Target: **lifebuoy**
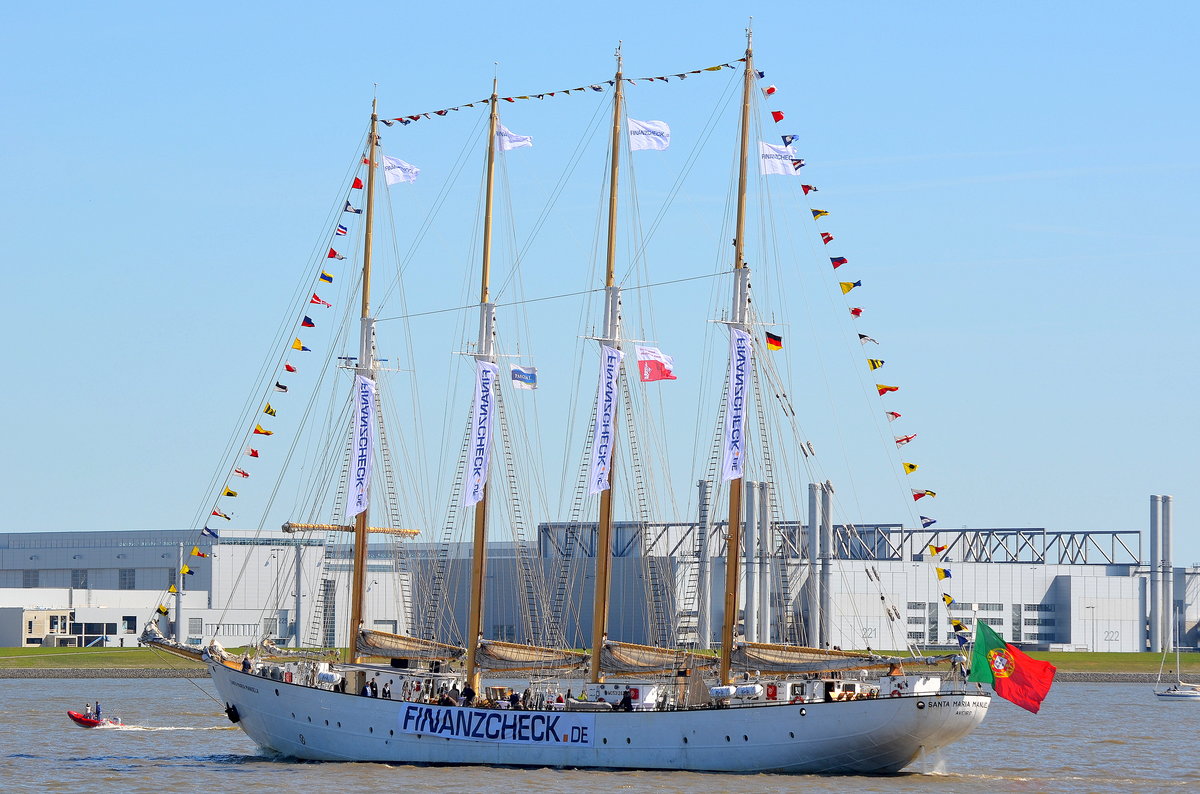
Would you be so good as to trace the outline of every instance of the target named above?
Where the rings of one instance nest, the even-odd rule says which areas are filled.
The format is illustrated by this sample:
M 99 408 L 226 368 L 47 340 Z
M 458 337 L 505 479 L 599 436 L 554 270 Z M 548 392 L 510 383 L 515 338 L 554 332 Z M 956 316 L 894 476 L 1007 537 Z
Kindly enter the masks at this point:
M 793 704 L 801 702 L 801 697 L 800 695 L 796 695 L 792 697 L 791 702 Z
M 891 697 L 899 697 L 901 696 L 901 692 L 897 689 L 893 689 L 890 694 Z
M 767 699 L 772 700 L 777 700 L 777 686 L 773 684 L 768 684 L 766 688 L 766 693 Z

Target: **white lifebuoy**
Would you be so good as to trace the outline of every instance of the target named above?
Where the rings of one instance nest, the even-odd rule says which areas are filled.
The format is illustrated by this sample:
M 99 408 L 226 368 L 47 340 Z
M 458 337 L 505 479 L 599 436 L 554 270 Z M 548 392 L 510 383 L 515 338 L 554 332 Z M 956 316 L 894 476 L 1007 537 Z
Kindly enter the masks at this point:
M 899 697 L 901 696 L 901 692 L 897 689 L 893 689 L 890 694 L 891 697 Z

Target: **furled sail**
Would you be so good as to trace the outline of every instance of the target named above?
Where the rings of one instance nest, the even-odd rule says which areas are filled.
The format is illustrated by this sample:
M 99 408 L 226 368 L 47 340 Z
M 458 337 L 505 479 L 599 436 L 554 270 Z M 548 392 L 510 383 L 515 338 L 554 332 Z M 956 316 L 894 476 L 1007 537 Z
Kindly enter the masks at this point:
M 481 640 L 476 657 L 476 665 L 482 670 L 510 670 L 572 669 L 586 666 L 590 657 L 587 653 L 562 649 L 549 648 L 490 640 Z
M 705 655 L 698 655 L 685 650 L 661 648 L 628 643 L 605 641 L 601 656 L 601 668 L 604 672 L 616 674 L 629 673 L 673 672 L 683 669 L 715 666 L 718 659 Z
M 392 658 L 434 661 L 455 661 L 465 656 L 466 650 L 461 647 L 404 635 L 393 634 L 379 631 L 363 629 L 359 631 L 358 650 L 360 654 Z
M 916 658 L 912 657 L 882 656 L 875 654 L 828 650 L 804 647 L 761 643 L 739 643 L 731 653 L 731 667 L 741 672 L 760 671 L 764 672 L 801 674 L 877 668 L 916 662 L 933 664 L 955 660 L 953 655 Z

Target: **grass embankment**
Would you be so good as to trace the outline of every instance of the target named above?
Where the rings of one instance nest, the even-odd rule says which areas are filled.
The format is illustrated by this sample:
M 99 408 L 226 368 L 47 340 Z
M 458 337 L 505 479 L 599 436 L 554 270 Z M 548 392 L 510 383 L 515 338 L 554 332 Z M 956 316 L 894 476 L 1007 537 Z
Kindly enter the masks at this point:
M 95 669 L 199 668 L 203 665 L 160 651 L 148 648 L 0 648 L 0 669 L 74 668 Z M 1145 653 L 1029 652 L 1030 657 L 1051 662 L 1062 672 L 1131 673 L 1157 674 L 1160 668 L 1162 655 Z M 1200 676 L 1200 653 L 1188 653 L 1181 656 L 1182 672 L 1188 676 Z M 1167 658 L 1166 670 L 1173 670 L 1175 661 L 1173 654 Z
M 81 669 L 138 669 L 161 668 L 183 669 L 204 667 L 202 665 L 174 655 L 145 647 L 125 648 L 85 648 L 62 647 L 58 648 L 0 648 L 0 669 L 76 668 Z

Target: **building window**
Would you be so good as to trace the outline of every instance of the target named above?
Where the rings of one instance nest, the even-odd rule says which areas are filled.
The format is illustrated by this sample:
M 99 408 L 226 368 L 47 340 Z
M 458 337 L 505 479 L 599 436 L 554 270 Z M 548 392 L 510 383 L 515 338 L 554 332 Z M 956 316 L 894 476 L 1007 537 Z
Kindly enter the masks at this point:
M 136 633 L 137 620 L 137 616 L 123 616 L 122 619 L 124 633 L 128 634 L 132 634 Z
M 925 602 L 908 602 L 906 607 L 910 610 L 915 610 L 924 611 L 925 607 Z
M 168 586 L 178 586 L 178 578 L 179 572 L 174 568 L 170 568 L 172 569 L 168 569 Z
M 1052 626 L 1056 625 L 1056 619 L 1052 618 L 1024 618 L 1024 626 Z
M 1004 622 L 1002 618 L 979 618 L 979 621 L 990 626 L 1003 626 Z
M 118 586 L 118 590 L 132 590 L 136 589 L 136 569 L 119 569 Z
M 1022 642 L 1021 632 L 1022 633 L 1021 623 L 1022 619 L 1021 614 L 1021 604 L 1012 604 L 1011 639 L 1014 642 Z
M 924 632 L 907 632 L 907 639 L 917 641 L 924 641 L 925 637 Z
M 910 625 L 923 625 L 925 622 L 925 618 L 920 616 L 911 616 L 907 618 L 907 623 Z
M 1023 609 L 1027 612 L 1055 612 L 1055 604 L 1025 604 Z
M 188 620 L 188 634 L 194 636 L 202 635 L 203 631 L 203 618 L 199 617 L 190 617 Z
M 267 638 L 277 637 L 279 630 L 279 622 L 278 618 L 264 618 L 262 621 L 262 635 Z
M 979 611 L 988 612 L 996 612 L 1003 611 L 1003 604 L 995 603 L 981 603 L 979 606 Z
M 22 588 L 39 588 L 39 575 L 40 571 L 35 569 L 31 570 L 22 570 Z
M 87 569 L 71 569 L 71 587 L 74 589 L 88 589 L 88 573 Z

